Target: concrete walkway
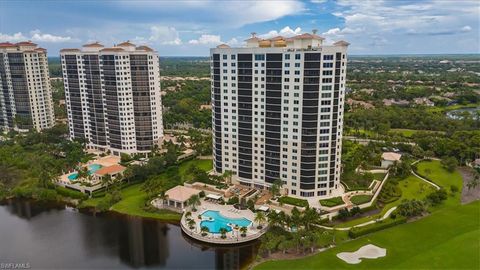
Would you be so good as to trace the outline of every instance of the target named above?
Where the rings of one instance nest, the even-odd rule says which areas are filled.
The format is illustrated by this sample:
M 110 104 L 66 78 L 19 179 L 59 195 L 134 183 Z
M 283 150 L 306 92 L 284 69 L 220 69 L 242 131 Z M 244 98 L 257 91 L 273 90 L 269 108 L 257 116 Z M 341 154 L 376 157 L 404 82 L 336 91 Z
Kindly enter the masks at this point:
M 415 173 L 413 169 L 412 168 L 411 172 L 414 176 L 429 184 L 433 186 L 438 190 L 441 189 L 439 188 L 441 187 L 434 183 L 429 180 L 422 177 L 416 173 Z M 420 159 L 410 164 L 413 165 L 414 165 L 426 159 Z M 437 159 L 432 158 L 430 159 L 438 160 L 440 159 Z
M 397 209 L 396 205 L 395 207 L 390 208 L 381 218 L 374 220 L 373 220 L 356 225 L 350 227 L 346 227 L 338 228 L 331 227 L 320 225 L 314 225 L 316 226 L 323 229 L 332 230 L 347 231 L 355 227 L 361 227 L 373 224 L 378 221 L 384 220 L 389 217 L 391 213 Z

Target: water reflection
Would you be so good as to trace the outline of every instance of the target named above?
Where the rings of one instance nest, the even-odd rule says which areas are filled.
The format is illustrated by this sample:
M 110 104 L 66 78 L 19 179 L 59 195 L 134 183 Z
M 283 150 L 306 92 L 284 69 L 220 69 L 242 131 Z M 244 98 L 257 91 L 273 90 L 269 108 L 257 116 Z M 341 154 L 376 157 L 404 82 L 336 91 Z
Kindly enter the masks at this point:
M 26 201 L 12 201 L 5 205 L 0 207 L 0 258 L 7 261 L 16 261 L 27 258 L 33 268 L 150 268 L 173 269 L 242 269 L 256 254 L 256 244 L 249 244 L 239 247 L 222 247 L 208 246 L 195 241 L 182 234 L 181 230 L 178 226 L 153 220 L 109 214 L 93 216 L 79 213 L 63 206 L 48 206 Z

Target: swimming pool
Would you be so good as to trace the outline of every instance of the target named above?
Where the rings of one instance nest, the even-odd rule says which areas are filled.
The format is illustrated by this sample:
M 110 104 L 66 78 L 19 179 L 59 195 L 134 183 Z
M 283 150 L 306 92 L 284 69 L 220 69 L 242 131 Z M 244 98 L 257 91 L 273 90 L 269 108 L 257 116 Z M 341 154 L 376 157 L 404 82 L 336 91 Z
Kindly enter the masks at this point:
M 226 216 L 221 215 L 219 211 L 207 210 L 200 216 L 208 218 L 212 218 L 212 220 L 203 220 L 200 224 L 201 227 L 206 226 L 211 233 L 220 233 L 220 228 L 225 228 L 229 233 L 233 228 L 227 224 L 237 225 L 240 227 L 248 227 L 252 222 L 245 218 L 235 219 L 224 217 Z
M 89 175 L 93 174 L 101 168 L 102 168 L 102 165 L 98 164 L 92 164 L 88 166 L 89 172 L 88 170 Z M 68 174 L 68 179 L 71 181 L 76 180 L 78 176 L 78 172 L 76 172 L 69 175 Z

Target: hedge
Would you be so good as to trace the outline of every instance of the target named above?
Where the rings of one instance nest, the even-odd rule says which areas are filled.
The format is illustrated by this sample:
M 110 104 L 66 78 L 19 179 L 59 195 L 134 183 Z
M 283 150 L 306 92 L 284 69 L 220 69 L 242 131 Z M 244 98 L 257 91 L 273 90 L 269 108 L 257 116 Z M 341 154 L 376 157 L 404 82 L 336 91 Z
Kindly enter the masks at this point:
M 408 219 L 402 216 L 398 216 L 394 219 L 390 218 L 377 222 L 373 224 L 361 227 L 355 227 L 349 230 L 349 235 L 351 238 L 355 238 L 371 233 L 385 229 L 401 224 L 406 223 L 407 220 Z
M 293 197 L 283 196 L 278 199 L 279 202 L 282 203 L 297 206 L 302 207 L 306 207 L 309 205 L 307 200 L 294 198 Z
M 63 187 L 57 186 L 55 189 L 57 193 L 63 196 L 68 197 L 75 199 L 86 199 L 88 196 L 85 194 L 79 191 L 74 190 Z

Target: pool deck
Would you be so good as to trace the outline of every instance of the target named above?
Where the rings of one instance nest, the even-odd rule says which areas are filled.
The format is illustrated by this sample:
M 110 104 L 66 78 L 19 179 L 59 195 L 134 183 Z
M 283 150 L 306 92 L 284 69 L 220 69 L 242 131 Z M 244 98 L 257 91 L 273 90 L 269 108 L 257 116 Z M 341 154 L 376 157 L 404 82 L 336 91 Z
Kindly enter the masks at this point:
M 196 212 L 191 212 L 192 214 L 191 219 L 195 220 L 195 225 L 193 229 L 189 228 L 185 214 L 182 217 L 181 222 L 181 227 L 184 232 L 191 237 L 197 240 L 204 242 L 216 244 L 234 244 L 248 242 L 257 239 L 265 233 L 267 229 L 267 223 L 263 224 L 264 228 L 260 230 L 256 229 L 258 224 L 254 223 L 255 214 L 250 209 L 242 210 L 235 209 L 232 205 L 223 205 L 202 201 L 202 204 L 198 207 Z M 245 237 L 242 237 L 240 231 L 234 228 L 229 232 L 226 233 L 226 238 L 222 239 L 220 233 L 209 233 L 205 236 L 201 236 L 201 221 L 203 220 L 197 217 L 208 210 L 215 211 L 219 211 L 221 215 L 227 218 L 236 219 L 245 218 L 253 222 L 249 226 Z M 235 211 L 231 212 L 233 208 Z

